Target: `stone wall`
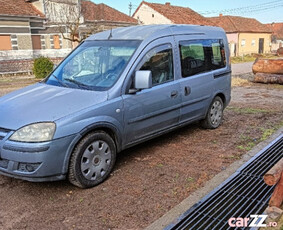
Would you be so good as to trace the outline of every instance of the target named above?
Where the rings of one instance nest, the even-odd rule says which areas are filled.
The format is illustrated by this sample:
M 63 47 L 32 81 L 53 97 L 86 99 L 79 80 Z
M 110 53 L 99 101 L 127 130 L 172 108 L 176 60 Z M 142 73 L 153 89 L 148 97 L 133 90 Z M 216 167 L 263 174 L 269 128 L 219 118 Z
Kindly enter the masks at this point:
M 20 74 L 32 74 L 32 70 L 34 61 L 33 59 L 24 59 L 20 60 L 4 60 L 0 61 L 0 77 L 1 75 Z M 64 58 L 50 58 L 50 59 L 54 64 L 58 65 L 63 59 Z
M 18 49 L 21 50 L 28 50 L 32 49 L 32 43 L 31 36 L 29 35 L 19 35 L 21 34 L 17 35 L 17 39 Z

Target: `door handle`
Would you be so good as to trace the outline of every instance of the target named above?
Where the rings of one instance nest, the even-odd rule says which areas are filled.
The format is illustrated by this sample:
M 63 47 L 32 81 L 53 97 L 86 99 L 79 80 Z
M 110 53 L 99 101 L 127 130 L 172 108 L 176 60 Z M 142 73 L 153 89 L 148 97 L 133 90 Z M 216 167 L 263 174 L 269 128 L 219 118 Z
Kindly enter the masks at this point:
M 184 93 L 186 97 L 187 96 L 191 93 L 191 88 L 188 86 L 187 85 L 184 89 Z
M 178 91 L 175 90 L 171 92 L 171 98 L 176 98 L 178 94 Z

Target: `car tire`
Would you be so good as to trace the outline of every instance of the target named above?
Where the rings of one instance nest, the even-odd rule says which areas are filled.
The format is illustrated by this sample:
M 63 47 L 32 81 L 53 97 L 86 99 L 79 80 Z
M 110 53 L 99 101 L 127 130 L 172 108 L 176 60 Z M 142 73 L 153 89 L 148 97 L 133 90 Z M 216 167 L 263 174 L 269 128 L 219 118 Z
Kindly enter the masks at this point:
M 207 114 L 204 120 L 201 121 L 201 124 L 203 128 L 210 129 L 214 129 L 218 128 L 221 124 L 223 119 L 223 115 L 224 105 L 222 99 L 218 96 L 216 96 L 209 107 Z
M 73 151 L 70 160 L 68 178 L 72 184 L 81 188 L 90 188 L 95 186 L 104 181 L 108 177 L 112 170 L 114 166 L 116 159 L 116 148 L 115 144 L 113 140 L 106 132 L 101 131 L 97 131 L 89 134 L 84 137 L 78 144 Z

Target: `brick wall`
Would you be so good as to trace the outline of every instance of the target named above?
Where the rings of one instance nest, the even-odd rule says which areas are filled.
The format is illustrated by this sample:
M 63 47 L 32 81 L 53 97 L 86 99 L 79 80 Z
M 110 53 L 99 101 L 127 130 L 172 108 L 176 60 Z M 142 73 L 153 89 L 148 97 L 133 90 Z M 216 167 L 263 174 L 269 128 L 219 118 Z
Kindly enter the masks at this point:
M 32 59 L 24 59 L 22 60 L 1 60 L 0 63 L 0 75 L 16 74 L 17 73 L 29 74 L 32 73 L 33 64 L 34 60 Z M 50 58 L 50 59 L 54 64 L 58 64 L 64 59 L 62 58 Z

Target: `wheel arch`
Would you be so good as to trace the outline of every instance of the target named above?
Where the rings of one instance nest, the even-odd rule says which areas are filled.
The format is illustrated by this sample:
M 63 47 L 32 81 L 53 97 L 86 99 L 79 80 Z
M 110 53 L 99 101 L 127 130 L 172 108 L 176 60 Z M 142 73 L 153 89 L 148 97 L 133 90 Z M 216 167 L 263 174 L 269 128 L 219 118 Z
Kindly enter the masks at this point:
M 224 93 L 222 92 L 217 92 L 214 96 L 214 97 L 212 97 L 210 102 L 205 111 L 205 114 L 203 118 L 205 118 L 208 112 L 209 107 L 214 99 L 216 99 L 214 98 L 218 96 L 219 97 L 220 97 L 223 103 L 224 107 L 224 108 L 228 105 L 226 104 L 227 102 L 226 97 Z
M 122 140 L 121 135 L 118 129 L 113 125 L 109 123 L 105 122 L 106 123 L 98 123 L 90 125 L 81 130 L 70 146 L 69 146 L 65 160 L 63 172 L 68 174 L 69 163 L 70 165 L 70 159 L 71 155 L 75 148 L 82 139 L 87 135 L 92 132 L 99 131 L 103 131 L 107 133 L 113 140 L 115 144 L 117 153 L 121 151 L 122 149 Z
M 226 103 L 227 101 L 225 96 L 224 93 L 220 93 L 222 92 L 218 93 L 214 96 L 214 98 L 213 99 L 218 96 L 219 97 L 220 97 L 223 103 L 224 107 L 226 107 Z
M 79 141 L 77 141 L 77 143 L 88 134 L 95 131 L 103 131 L 107 133 L 113 140 L 116 146 L 116 151 L 119 152 L 121 151 L 122 147 L 122 139 L 118 129 L 113 125 L 109 123 L 95 123 L 97 124 L 93 124 L 83 129 L 80 133 L 81 137 Z

